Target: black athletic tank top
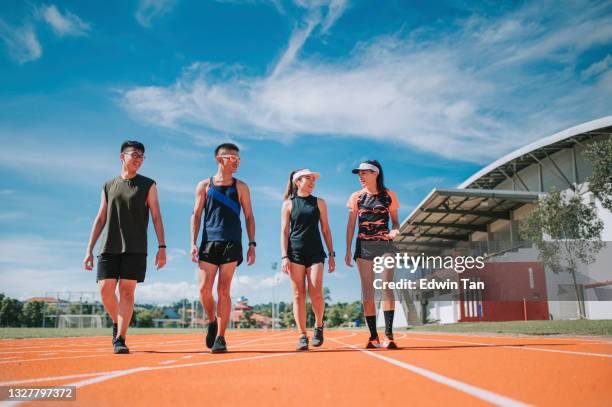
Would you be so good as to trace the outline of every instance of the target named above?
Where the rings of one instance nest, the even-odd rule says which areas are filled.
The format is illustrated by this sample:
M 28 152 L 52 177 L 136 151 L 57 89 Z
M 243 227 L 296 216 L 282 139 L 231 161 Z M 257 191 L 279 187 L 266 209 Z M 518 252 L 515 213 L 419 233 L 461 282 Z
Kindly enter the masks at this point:
M 317 202 L 317 197 L 310 195 L 306 197 L 295 196 L 291 198 L 292 205 L 290 217 L 290 224 L 289 243 L 288 252 L 297 252 L 308 255 L 319 255 L 324 253 L 321 237 L 319 229 L 320 213 Z

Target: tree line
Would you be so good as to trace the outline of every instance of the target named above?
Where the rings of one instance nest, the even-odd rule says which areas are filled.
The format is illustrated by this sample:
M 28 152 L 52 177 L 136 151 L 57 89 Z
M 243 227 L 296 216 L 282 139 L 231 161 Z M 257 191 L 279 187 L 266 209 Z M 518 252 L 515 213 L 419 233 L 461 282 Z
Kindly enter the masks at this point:
M 66 314 L 102 315 L 106 325 L 110 326 L 111 322 L 99 302 L 91 303 L 66 303 L 61 305 L 39 301 L 23 302 L 0 293 L 0 327 L 42 327 L 44 322 L 46 327 L 55 327 L 58 316 Z M 130 325 L 137 327 L 154 327 L 156 319 L 169 319 L 168 312 L 170 310 L 181 318 L 186 327 L 191 323 L 191 314 L 181 312 L 186 304 L 190 305 L 192 301 L 185 299 L 166 306 L 150 304 L 140 304 L 135 306 L 134 315 Z M 326 291 L 325 327 L 337 327 L 358 326 L 363 323 L 363 313 L 360 301 L 348 302 L 340 302 L 330 305 L 329 290 Z M 254 305 L 252 310 L 244 311 L 236 327 L 243 328 L 255 328 L 259 327 L 252 315 L 259 314 L 268 317 L 272 317 L 272 303 Z M 295 327 L 292 303 L 278 302 L 279 315 L 277 319 L 277 327 L 284 328 Z M 310 302 L 307 302 L 307 322 L 309 326 L 314 326 L 314 315 Z M 204 315 L 201 304 L 196 302 L 196 314 L 200 316 Z

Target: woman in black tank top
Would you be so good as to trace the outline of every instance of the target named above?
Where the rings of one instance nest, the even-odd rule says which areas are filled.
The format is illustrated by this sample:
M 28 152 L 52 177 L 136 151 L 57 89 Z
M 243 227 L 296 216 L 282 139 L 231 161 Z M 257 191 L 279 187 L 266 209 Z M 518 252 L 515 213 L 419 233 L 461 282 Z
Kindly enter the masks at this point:
M 316 180 L 320 175 L 307 169 L 291 171 L 281 213 L 281 238 L 282 270 L 290 276 L 294 293 L 293 306 L 294 317 L 300 334 L 297 350 L 307 350 L 309 342 L 306 332 L 306 281 L 315 317 L 315 326 L 312 342 L 313 346 L 321 346 L 323 342 L 323 318 L 325 305 L 323 294 L 323 279 L 325 254 L 319 229 L 319 223 L 329 254 L 328 269 L 330 273 L 334 271 L 335 263 L 332 239 L 327 217 L 327 207 L 325 201 L 312 195 Z

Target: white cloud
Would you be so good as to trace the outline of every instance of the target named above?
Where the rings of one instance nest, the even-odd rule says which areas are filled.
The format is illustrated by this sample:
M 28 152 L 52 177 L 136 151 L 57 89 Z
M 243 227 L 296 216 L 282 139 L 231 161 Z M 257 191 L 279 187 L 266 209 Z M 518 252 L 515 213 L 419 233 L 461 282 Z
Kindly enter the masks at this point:
M 4 292 L 11 297 L 23 299 L 35 296 L 43 296 L 45 292 L 58 291 L 97 291 L 95 283 L 95 274 L 84 271 L 82 263 L 86 241 L 77 241 L 45 238 L 38 235 L 13 235 L 0 237 L 0 292 Z
M 447 180 L 443 177 L 437 176 L 430 176 L 428 177 L 423 177 L 419 178 L 406 182 L 402 183 L 401 186 L 407 189 L 412 192 L 414 192 L 418 189 L 423 188 L 427 188 L 431 189 L 435 187 L 440 187 L 438 186 Z
M 199 300 L 199 288 L 197 283 L 184 282 L 146 282 L 139 286 L 136 292 L 136 301 L 140 303 L 170 303 L 185 298 L 192 300 Z M 285 292 L 289 281 L 288 276 L 282 272 L 278 272 L 272 276 L 244 274 L 237 272 L 232 282 L 231 291 L 232 298 L 243 296 L 254 298 L 264 299 L 268 293 L 266 292 L 274 287 L 275 283 L 279 291 Z M 212 294 L 216 297 L 216 284 Z
M 0 212 L 0 221 L 13 220 L 23 218 L 27 215 L 25 212 L 17 211 L 14 211 L 10 212 Z
M 312 25 L 321 24 L 320 1 L 300 2 L 309 12 L 304 23 L 293 32 L 286 50 L 269 76 L 249 77 L 237 73 L 235 69 L 204 63 L 192 64 L 171 86 L 144 86 L 127 89 L 122 93 L 122 106 L 135 117 L 146 123 L 190 134 L 205 132 L 231 133 L 241 138 L 268 138 L 282 141 L 297 135 L 348 136 L 391 143 L 453 159 L 485 162 L 517 146 L 575 124 L 607 114 L 605 107 L 609 96 L 609 81 L 605 78 L 595 85 L 583 84 L 567 66 L 575 63 L 583 51 L 612 40 L 612 24 L 610 13 L 601 13 L 605 3 L 586 5 L 580 1 L 560 10 L 547 3 L 527 6 L 500 17 L 473 17 L 441 31 L 418 29 L 406 34 L 382 36 L 356 45 L 350 55 L 342 59 L 324 61 L 313 58 L 298 58 L 299 50 L 313 30 Z M 531 67 L 551 63 L 550 68 L 543 72 Z
M 314 13 L 306 19 L 305 26 L 297 29 L 293 32 L 286 50 L 276 65 L 273 71 L 272 77 L 275 77 L 285 70 L 295 59 L 297 55 L 312 32 L 316 25 L 320 24 L 320 16 L 318 12 Z
M 330 0 L 328 8 L 328 12 L 322 24 L 321 31 L 323 34 L 327 33 L 336 21 L 341 17 L 345 10 L 348 4 L 348 0 Z
M 607 71 L 612 65 L 612 55 L 608 54 L 605 58 L 597 62 L 592 64 L 582 72 L 583 79 L 587 79 L 598 75 Z
M 334 23 L 343 13 L 347 5 L 347 0 L 295 0 L 296 5 L 307 10 L 306 16 L 299 26 L 294 29 L 290 38 L 287 48 L 277 63 L 272 73 L 272 78 L 276 77 L 289 67 L 294 61 L 307 40 L 317 26 L 321 25 L 320 30 L 321 34 L 326 34 Z
M 63 14 L 55 5 L 44 5 L 38 8 L 33 8 L 32 16 L 29 16 L 24 24 L 18 27 L 12 26 L 0 18 L 0 38 L 4 42 L 10 56 L 16 61 L 21 64 L 39 59 L 43 53 L 42 47 L 37 36 L 34 25 L 34 21 L 38 20 L 42 20 L 49 24 L 53 30 L 55 34 L 61 37 L 66 36 L 85 36 L 91 28 L 90 24 L 83 21 L 76 15 L 66 10 Z
M 91 28 L 90 24 L 83 21 L 76 15 L 66 10 L 62 14 L 55 5 L 43 5 L 38 11 L 39 16 L 50 25 L 56 35 L 61 37 L 66 36 L 85 36 Z
M 10 56 L 16 61 L 21 64 L 39 59 L 42 55 L 42 48 L 39 42 L 32 24 L 27 23 L 19 27 L 14 27 L 6 23 L 4 20 L 0 19 L 0 38 L 4 42 Z
M 173 283 L 157 282 L 150 283 L 145 281 L 146 282 L 138 286 L 135 295 L 136 303 L 147 303 L 168 304 L 179 300 L 185 298 L 192 300 L 197 300 L 199 297 L 199 289 L 197 284 L 185 282 L 175 282 Z
M 52 267 L 48 264 L 43 267 L 38 268 L 24 267 L 22 268 L 0 269 L 0 292 L 10 297 L 24 300 L 33 297 L 45 296 L 46 294 L 53 295 L 58 292 L 92 292 L 99 300 L 98 290 L 95 280 L 95 274 L 75 267 L 67 268 Z
M 275 286 L 279 286 L 289 282 L 290 280 L 287 274 L 280 272 L 276 272 L 274 275 L 263 278 L 258 278 L 254 288 L 271 288 Z
M 170 248 L 167 252 L 167 263 L 170 263 L 181 258 L 187 258 L 188 254 L 186 250 L 175 248 Z
M 24 236 L 4 236 L 0 237 L 0 264 L 3 268 L 12 267 L 27 267 L 56 265 L 62 263 L 66 258 L 67 253 L 74 253 L 74 247 L 81 246 L 83 254 L 85 248 L 86 242 L 67 241 L 56 239 L 47 239 L 37 235 L 26 235 Z M 84 260 L 79 257 L 78 262 Z
M 278 203 L 279 209 L 283 198 L 283 191 L 273 186 L 260 185 L 258 186 L 250 186 L 251 195 L 257 195 L 257 197 L 262 197 L 266 200 L 269 200 Z
M 78 180 L 86 184 L 94 184 L 100 188 L 101 181 L 110 178 L 110 174 L 120 166 L 118 154 L 109 155 L 91 154 L 84 155 L 82 148 L 76 145 L 59 147 L 55 144 L 42 143 L 34 137 L 25 134 L 6 136 L 0 133 L 0 141 L 3 147 L 0 151 L 0 168 L 6 168 L 32 176 L 39 177 L 43 174 L 55 178 L 56 182 L 62 182 L 73 183 Z
M 145 27 L 150 27 L 152 20 L 161 17 L 169 12 L 174 6 L 176 2 L 175 0 L 140 0 L 135 15 L 135 17 L 139 24 Z

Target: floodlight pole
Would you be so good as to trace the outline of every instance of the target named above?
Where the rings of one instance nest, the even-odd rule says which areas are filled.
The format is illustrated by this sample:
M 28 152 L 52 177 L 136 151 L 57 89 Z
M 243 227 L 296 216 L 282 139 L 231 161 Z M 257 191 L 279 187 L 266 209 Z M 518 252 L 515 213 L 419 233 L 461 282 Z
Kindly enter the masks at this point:
M 276 330 L 276 319 L 278 318 L 277 295 L 277 290 L 276 283 L 277 285 L 276 271 L 278 266 L 278 262 L 272 262 L 271 264 L 271 268 L 273 272 L 273 291 L 272 314 L 272 329 Z

